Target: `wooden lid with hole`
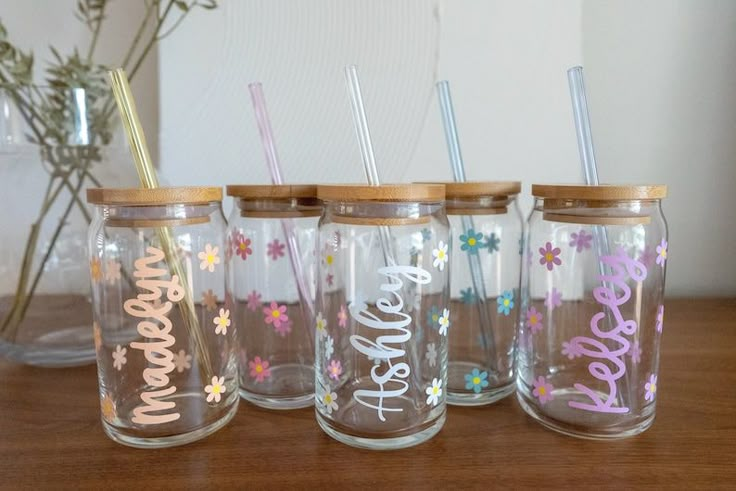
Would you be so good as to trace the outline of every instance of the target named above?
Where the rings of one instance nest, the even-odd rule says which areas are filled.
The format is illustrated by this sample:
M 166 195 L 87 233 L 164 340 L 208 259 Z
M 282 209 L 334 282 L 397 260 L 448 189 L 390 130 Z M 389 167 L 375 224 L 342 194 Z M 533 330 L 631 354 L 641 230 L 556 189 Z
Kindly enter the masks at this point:
M 667 187 L 664 185 L 601 185 L 597 186 L 581 185 L 550 185 L 532 184 L 532 195 L 536 197 L 545 198 L 561 199 L 614 201 L 619 200 L 640 200 L 661 199 L 667 196 Z
M 521 181 L 468 181 L 466 182 L 435 182 L 430 184 L 441 184 L 445 186 L 445 191 L 446 199 L 469 198 L 487 196 L 506 196 L 519 194 L 521 190 Z
M 317 193 L 319 199 L 326 201 L 346 201 L 350 202 L 359 201 L 409 202 L 432 202 L 445 201 L 445 186 L 440 184 L 389 184 L 377 186 L 344 184 L 342 185 L 319 185 Z
M 222 201 L 222 188 L 218 187 L 161 187 L 152 189 L 134 188 L 93 188 L 87 189 L 87 202 L 92 204 L 113 205 L 150 206 L 176 204 L 203 204 Z
M 226 195 L 246 200 L 269 199 L 308 198 L 317 198 L 317 185 L 230 185 L 226 186 Z

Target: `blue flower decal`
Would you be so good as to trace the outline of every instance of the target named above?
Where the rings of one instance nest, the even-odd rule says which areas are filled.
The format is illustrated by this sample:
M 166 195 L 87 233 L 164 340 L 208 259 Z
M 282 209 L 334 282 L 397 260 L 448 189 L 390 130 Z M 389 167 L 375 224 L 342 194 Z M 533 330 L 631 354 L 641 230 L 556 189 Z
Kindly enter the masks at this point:
M 427 313 L 427 324 L 435 329 L 439 329 L 440 325 L 439 324 L 439 320 L 441 316 L 441 312 L 437 306 L 432 306 Z
M 468 390 L 473 390 L 476 394 L 481 392 L 482 389 L 488 387 L 489 383 L 487 379 L 489 374 L 485 371 L 481 372 L 475 367 L 469 374 L 465 374 L 465 378 L 466 384 L 465 388 Z
M 499 251 L 500 238 L 495 235 L 495 233 L 491 233 L 486 240 L 485 246 L 491 254 L 495 251 Z
M 431 240 L 432 236 L 432 231 L 427 228 L 423 228 L 421 231 L 423 242 L 427 242 L 427 241 Z
M 508 290 L 503 292 L 502 296 L 497 298 L 498 308 L 498 313 L 502 313 L 507 316 L 510 314 L 510 310 L 514 308 L 514 292 Z
M 474 304 L 477 300 L 475 293 L 471 287 L 469 287 L 460 291 L 461 295 L 461 299 L 462 303 L 467 304 Z
M 470 229 L 464 234 L 460 235 L 461 246 L 461 250 L 466 251 L 470 254 L 477 254 L 480 247 L 485 247 L 482 241 L 483 237 L 483 233 L 476 233 L 474 229 Z

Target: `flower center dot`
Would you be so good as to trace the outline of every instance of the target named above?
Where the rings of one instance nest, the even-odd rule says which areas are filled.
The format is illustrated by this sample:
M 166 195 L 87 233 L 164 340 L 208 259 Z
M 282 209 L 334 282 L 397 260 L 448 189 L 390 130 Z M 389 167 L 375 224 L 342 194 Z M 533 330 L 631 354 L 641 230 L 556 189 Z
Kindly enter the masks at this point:
M 474 246 L 476 244 L 476 240 L 475 238 L 471 238 L 468 240 L 468 244 L 471 246 Z
M 473 384 L 475 385 L 479 385 L 481 381 L 480 379 L 481 378 L 476 376 L 476 377 L 473 378 Z
M 553 256 L 551 252 L 547 252 L 545 256 L 546 261 L 549 262 L 553 261 Z
M 273 311 L 272 312 L 272 317 L 277 318 L 279 318 L 281 314 L 280 315 L 280 311 L 276 310 L 275 310 Z
M 255 368 L 257 373 L 261 373 L 263 370 L 262 364 L 261 366 L 260 364 L 255 366 L 257 367 Z

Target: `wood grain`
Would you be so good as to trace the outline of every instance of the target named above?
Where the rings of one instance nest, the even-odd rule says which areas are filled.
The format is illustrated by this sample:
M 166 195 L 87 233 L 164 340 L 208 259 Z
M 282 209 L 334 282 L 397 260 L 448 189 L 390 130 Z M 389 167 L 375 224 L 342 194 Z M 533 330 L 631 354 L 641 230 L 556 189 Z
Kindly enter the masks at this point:
M 736 353 L 736 299 L 710 300 L 671 300 L 667 302 L 656 421 L 651 429 L 638 437 L 615 442 L 586 441 L 558 435 L 533 422 L 519 408 L 513 396 L 491 406 L 476 408 L 449 408 L 446 427 L 433 440 L 415 448 L 383 453 L 352 449 L 330 439 L 318 429 L 311 409 L 274 413 L 243 403 L 232 423 L 211 437 L 184 447 L 153 451 L 129 449 L 111 442 L 100 427 L 95 367 L 60 370 L 32 368 L 0 362 L 3 387 L 0 399 L 0 488 L 116 488 L 177 489 L 231 487 L 254 489 L 270 488 L 377 489 L 490 488 L 686 488 L 733 488 L 736 481 Z

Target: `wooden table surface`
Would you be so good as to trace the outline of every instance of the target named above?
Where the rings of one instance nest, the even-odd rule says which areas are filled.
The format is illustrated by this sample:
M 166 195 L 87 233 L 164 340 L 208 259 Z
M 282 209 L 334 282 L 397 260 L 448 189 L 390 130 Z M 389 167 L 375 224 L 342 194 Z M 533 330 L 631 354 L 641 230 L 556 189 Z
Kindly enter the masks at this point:
M 244 403 L 230 424 L 210 437 L 187 446 L 162 450 L 138 450 L 115 444 L 105 436 L 100 425 L 95 368 L 91 366 L 71 369 L 40 369 L 0 362 L 0 488 L 184 489 L 229 486 L 239 489 L 284 488 L 317 488 L 327 490 L 350 488 L 396 489 L 545 487 L 572 488 L 736 488 L 736 299 L 667 300 L 656 421 L 646 433 L 623 441 L 606 442 L 586 441 L 559 435 L 538 425 L 519 408 L 514 396 L 494 405 L 477 408 L 450 407 L 445 428 L 431 441 L 410 449 L 382 453 L 350 448 L 329 438 L 317 427 L 312 409 L 273 413 Z

